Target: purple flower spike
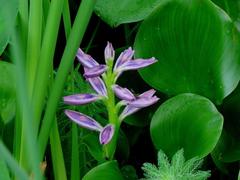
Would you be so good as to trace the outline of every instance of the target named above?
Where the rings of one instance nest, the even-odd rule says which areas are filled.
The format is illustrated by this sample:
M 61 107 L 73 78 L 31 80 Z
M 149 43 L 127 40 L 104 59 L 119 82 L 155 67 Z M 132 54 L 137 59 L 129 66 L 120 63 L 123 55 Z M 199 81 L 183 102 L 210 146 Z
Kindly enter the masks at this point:
M 81 113 L 75 111 L 69 110 L 65 110 L 65 114 L 74 122 L 81 126 L 82 127 L 92 130 L 102 132 L 102 128 L 103 129 L 101 125 L 93 119 Z
M 157 102 L 159 99 L 157 96 L 153 96 L 155 97 L 147 98 L 140 98 L 129 103 L 129 105 L 130 105 L 137 108 L 141 108 L 149 106 Z
M 116 70 L 118 72 L 120 72 L 130 70 L 135 70 L 143 68 L 148 66 L 158 61 L 154 58 L 149 58 L 151 59 L 145 59 L 147 60 L 142 59 L 138 59 L 130 61 L 128 61 L 125 63 L 119 66 Z
M 105 60 L 106 64 L 108 60 L 114 60 L 115 54 L 115 52 L 111 43 L 109 42 L 107 42 L 107 45 L 104 52 Z
M 85 67 L 89 68 L 93 68 L 95 66 L 99 65 L 90 55 L 86 54 L 79 48 L 76 56 L 77 56 L 78 61 Z
M 135 97 L 132 93 L 131 91 L 126 88 L 123 88 L 118 85 L 114 85 L 113 88 L 114 91 L 117 97 L 123 100 L 130 101 L 134 100 L 135 98 Z
M 91 85 L 94 90 L 99 94 L 103 96 L 107 96 L 107 92 L 106 87 L 103 81 L 100 77 L 93 77 L 95 78 L 91 78 L 87 79 Z
M 111 140 L 114 134 L 114 129 L 113 125 L 109 124 L 108 125 L 104 127 L 100 133 L 99 140 L 102 145 L 104 145 L 108 144 Z
M 98 66 L 94 66 L 93 68 L 85 68 L 85 71 L 84 76 L 87 78 L 91 78 L 96 77 L 102 74 L 107 70 L 107 66 L 105 65 L 96 65 Z
M 64 102 L 65 104 L 74 105 L 81 105 L 93 102 L 101 98 L 100 97 L 100 96 L 92 94 L 74 94 L 76 95 L 71 95 L 63 97 Z
M 134 52 L 130 46 L 128 49 L 121 53 L 117 60 L 116 61 L 116 65 L 115 63 L 114 70 L 115 70 L 125 63 L 131 60 L 134 54 Z

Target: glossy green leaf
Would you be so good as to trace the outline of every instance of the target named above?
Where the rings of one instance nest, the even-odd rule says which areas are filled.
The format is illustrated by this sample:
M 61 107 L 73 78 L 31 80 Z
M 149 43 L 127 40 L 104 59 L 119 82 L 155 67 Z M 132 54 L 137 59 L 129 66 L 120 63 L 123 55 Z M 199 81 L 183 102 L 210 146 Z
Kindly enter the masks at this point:
M 0 55 L 1 55 L 7 45 L 9 41 L 12 30 L 12 29 L 14 26 L 14 24 L 17 14 L 18 1 L 16 0 L 0 0 L 0 5 L 1 3 L 0 10 L 0 25 L 1 23 L 0 30 Z
M 231 132 L 223 131 L 218 143 L 217 144 L 214 150 L 214 154 L 217 159 L 218 160 L 227 163 L 236 161 L 240 160 L 240 137 L 237 137 L 233 136 Z
M 223 124 L 223 119 L 222 115 L 218 112 L 214 105 L 208 99 L 201 96 L 188 93 L 184 94 L 181 94 L 170 99 L 161 105 L 154 115 L 151 122 L 150 129 L 151 137 L 154 144 L 157 149 L 162 149 L 168 156 L 172 156 L 176 151 L 182 148 L 184 149 L 184 154 L 187 159 L 191 158 L 195 156 L 203 157 L 209 154 L 213 149 L 217 143 L 221 133 Z
M 225 10 L 225 11 L 232 19 L 236 24 L 239 30 L 240 30 L 240 2 L 239 0 L 211 0 L 220 7 Z
M 210 0 L 165 0 L 158 7 L 141 25 L 136 37 L 135 44 L 136 56 L 146 58 L 154 56 L 158 59 L 157 63 L 140 71 L 142 78 L 149 84 L 155 88 L 169 95 L 175 95 L 181 93 L 189 92 L 199 94 L 207 97 L 216 103 L 221 103 L 224 97 L 231 93 L 237 85 L 240 77 L 239 38 L 239 34 L 231 20 L 226 13 L 216 6 Z
M 83 180 L 112 180 L 110 179 L 117 180 L 124 180 L 123 176 L 122 176 L 121 172 L 118 167 L 118 165 L 116 161 L 108 161 L 108 162 L 101 164 L 97 166 L 88 172 L 83 178 Z
M 149 15 L 153 10 L 162 0 L 120 0 L 122 1 L 116 0 L 98 0 L 95 7 L 95 11 L 98 16 L 111 26 L 117 26 L 120 24 L 134 22 L 139 21 L 143 19 Z
M 1 158 L 0 160 L 0 179 L 3 180 L 10 180 L 9 172 L 7 167 L 5 163 Z
M 15 114 L 15 109 L 16 103 L 15 98 L 16 86 L 16 82 L 14 74 L 15 74 L 15 66 L 12 64 L 2 61 L 0 61 L 0 105 L 0 120 L 1 120 L 5 123 L 9 122 L 14 116 Z

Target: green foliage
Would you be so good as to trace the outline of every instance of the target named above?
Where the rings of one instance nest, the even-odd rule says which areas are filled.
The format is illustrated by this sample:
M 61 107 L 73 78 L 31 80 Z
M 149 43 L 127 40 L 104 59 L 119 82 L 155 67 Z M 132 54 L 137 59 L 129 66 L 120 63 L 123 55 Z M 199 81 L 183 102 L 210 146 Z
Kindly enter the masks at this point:
M 185 161 L 183 148 L 182 150 L 177 151 L 173 156 L 171 161 L 170 163 L 167 157 L 162 150 L 159 150 L 158 155 L 158 167 L 150 163 L 144 163 L 142 169 L 144 170 L 145 180 L 203 180 L 207 179 L 210 175 L 210 171 L 203 171 L 197 170 L 199 169 L 202 163 L 204 161 L 195 157 L 187 161 Z
M 18 9 L 18 1 L 16 0 L 10 0 L 8 1 L 4 0 L 0 0 L 0 5 L 1 3 L 0 10 L 0 25 L 1 23 L 0 30 L 0 55 L 2 54 L 10 39 L 11 34 L 14 27 L 14 23 L 17 15 Z
M 184 148 L 185 153 L 185 157 L 188 159 L 196 156 L 203 157 L 209 154 L 214 148 L 217 143 L 222 131 L 223 123 L 223 119 L 222 115 L 218 112 L 216 108 L 212 102 L 205 98 L 201 96 L 187 93 L 188 94 L 181 94 L 170 99 L 163 103 L 155 113 L 152 119 L 150 127 L 150 131 L 152 140 L 154 144 L 157 149 L 163 149 L 167 155 L 171 156 L 179 149 Z
M 116 161 L 110 161 L 106 162 L 97 166 L 89 171 L 83 178 L 83 180 L 105 180 L 109 179 L 120 180 L 124 180 L 123 176 L 122 176 L 121 172 L 118 167 L 118 165 Z
M 3 180 L 10 180 L 10 176 L 9 175 L 8 169 L 4 161 L 0 158 L 0 179 Z
M 5 123 L 9 122 L 15 116 L 16 100 L 16 80 L 14 75 L 15 71 L 16 70 L 14 65 L 3 61 L 0 61 L 0 120 L 2 120 L 4 124 Z
M 162 0 L 140 0 L 142 1 L 136 0 L 120 0 L 122 1 L 116 0 L 98 0 L 96 4 L 95 9 L 96 14 L 100 16 L 101 20 L 102 19 L 111 26 L 114 27 L 124 23 L 127 23 L 139 21 L 147 17 Z
M 228 15 L 209 0 L 164 0 L 154 11 L 151 15 L 147 17 L 141 25 L 135 40 L 135 44 L 136 56 L 145 58 L 155 56 L 159 62 L 151 66 L 140 71 L 142 78 L 151 86 L 169 95 L 174 95 L 189 92 L 202 95 L 209 98 L 215 103 L 220 104 L 224 98 L 232 92 L 236 87 L 240 77 L 239 73 L 240 69 L 239 52 L 239 33 Z

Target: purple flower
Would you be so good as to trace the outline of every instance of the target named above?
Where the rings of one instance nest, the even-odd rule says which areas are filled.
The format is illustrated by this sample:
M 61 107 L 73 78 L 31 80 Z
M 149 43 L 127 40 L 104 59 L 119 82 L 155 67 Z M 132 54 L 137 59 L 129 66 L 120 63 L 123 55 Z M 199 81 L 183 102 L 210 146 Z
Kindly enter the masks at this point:
M 92 130 L 98 131 L 101 132 L 103 128 L 100 124 L 93 119 L 88 116 L 78 112 L 71 110 L 65 110 L 65 113 L 69 118 L 70 119 L 74 122 L 81 126 L 82 127 Z
M 108 125 L 104 127 L 100 133 L 99 138 L 100 143 L 103 145 L 108 144 L 111 140 L 114 134 L 114 126 L 110 124 L 108 124 Z
M 132 93 L 131 91 L 126 88 L 123 88 L 118 85 L 114 85 L 113 88 L 114 91 L 116 96 L 121 99 L 123 100 L 130 101 L 134 100 L 135 98 L 135 97 Z
M 84 74 L 85 78 L 90 78 L 97 77 L 104 73 L 107 69 L 107 66 L 105 65 L 98 65 L 96 66 L 95 66 L 91 68 L 85 68 L 85 72 Z
M 114 71 L 118 68 L 123 64 L 131 60 L 134 54 L 134 52 L 130 46 L 129 48 L 121 53 L 116 62 L 114 67 Z
M 99 94 L 106 97 L 107 96 L 107 92 L 105 84 L 101 78 L 99 77 L 95 77 L 93 78 L 89 78 L 87 79 L 90 84 L 95 91 Z
M 112 60 L 113 61 L 115 56 L 115 52 L 111 43 L 109 42 L 107 42 L 107 45 L 105 49 L 104 54 L 106 65 L 107 63 L 107 61 Z
M 85 53 L 79 48 L 76 56 L 77 56 L 78 61 L 85 67 L 88 68 L 93 68 L 95 66 L 99 65 L 91 56 Z
M 110 142 L 112 138 L 114 133 L 114 129 L 113 125 L 109 124 L 104 127 L 104 128 L 96 121 L 88 116 L 78 112 L 71 110 L 65 110 L 65 114 L 74 122 L 81 126 L 82 127 L 99 132 L 99 138 L 100 144 L 104 145 L 109 143 Z
M 139 95 L 135 100 L 131 101 L 127 101 L 127 105 L 123 111 L 122 112 L 120 116 L 120 120 L 122 120 L 126 117 L 138 111 L 142 108 L 147 107 L 157 102 L 160 99 L 156 96 L 154 96 L 155 92 L 155 90 L 151 89 Z
M 92 94 L 74 94 L 76 95 L 71 95 L 63 97 L 64 102 L 65 104 L 74 105 L 81 105 L 93 102 L 101 98 L 100 96 Z

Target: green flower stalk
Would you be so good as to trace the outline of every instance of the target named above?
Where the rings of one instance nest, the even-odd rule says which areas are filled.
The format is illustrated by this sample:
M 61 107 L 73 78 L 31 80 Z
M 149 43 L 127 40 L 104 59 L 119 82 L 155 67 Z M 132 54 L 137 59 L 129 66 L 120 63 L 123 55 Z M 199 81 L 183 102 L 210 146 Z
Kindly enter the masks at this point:
M 115 52 L 111 43 L 108 42 L 104 52 L 106 65 L 100 64 L 89 55 L 84 53 L 80 48 L 77 53 L 77 58 L 84 68 L 84 76 L 91 86 L 95 90 L 96 94 L 77 94 L 63 97 L 63 99 L 66 104 L 75 105 L 83 105 L 98 100 L 102 100 L 107 108 L 108 114 L 108 119 L 109 123 L 103 127 L 94 119 L 78 112 L 70 110 L 65 110 L 65 114 L 73 121 L 82 127 L 99 132 L 99 140 L 103 147 L 106 159 L 113 159 L 116 148 L 119 129 L 124 118 L 136 112 L 142 108 L 149 106 L 157 102 L 160 99 L 154 95 L 156 91 L 152 89 L 136 97 L 131 91 L 116 84 L 118 78 L 124 71 L 131 70 L 135 70 L 146 67 L 156 62 L 156 58 L 144 59 L 132 59 L 134 52 L 131 47 L 122 52 L 114 65 L 114 60 Z M 118 102 L 114 101 L 116 96 L 121 100 Z M 120 107 L 125 106 L 125 107 L 120 114 Z

